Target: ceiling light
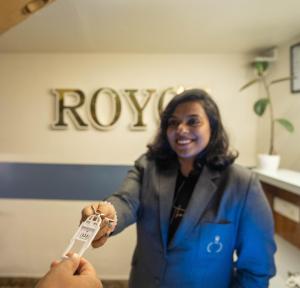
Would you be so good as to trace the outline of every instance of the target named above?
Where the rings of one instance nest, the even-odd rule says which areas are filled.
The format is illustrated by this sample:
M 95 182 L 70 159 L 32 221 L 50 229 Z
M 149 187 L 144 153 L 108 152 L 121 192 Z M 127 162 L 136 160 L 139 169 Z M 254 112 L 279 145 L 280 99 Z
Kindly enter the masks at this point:
M 54 0 L 34 0 L 29 2 L 24 6 L 24 7 L 22 11 L 25 15 L 29 14 L 33 14 L 34 13 L 49 3 L 53 1 Z

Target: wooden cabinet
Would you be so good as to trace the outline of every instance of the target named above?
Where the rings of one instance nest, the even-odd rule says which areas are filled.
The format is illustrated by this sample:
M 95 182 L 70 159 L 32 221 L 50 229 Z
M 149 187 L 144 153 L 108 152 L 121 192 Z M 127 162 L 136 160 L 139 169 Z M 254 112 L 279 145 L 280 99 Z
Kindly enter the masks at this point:
M 281 199 L 289 203 L 291 203 L 294 207 L 298 206 L 300 211 L 300 195 L 282 188 L 275 184 L 266 183 L 265 180 L 261 180 L 262 185 L 271 206 L 273 212 L 275 224 L 275 230 L 277 234 L 281 236 L 288 241 L 299 248 L 300 248 L 300 223 L 293 220 L 274 210 L 274 202 L 275 196 L 277 199 Z

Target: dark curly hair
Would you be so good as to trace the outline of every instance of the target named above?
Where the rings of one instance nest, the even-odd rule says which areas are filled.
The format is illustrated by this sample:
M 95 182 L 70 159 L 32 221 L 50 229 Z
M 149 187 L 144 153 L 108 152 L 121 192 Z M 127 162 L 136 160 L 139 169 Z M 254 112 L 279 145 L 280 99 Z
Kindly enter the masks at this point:
M 238 156 L 238 151 L 229 151 L 229 141 L 228 136 L 223 126 L 219 110 L 216 104 L 209 94 L 203 90 L 199 89 L 189 89 L 175 96 L 168 104 L 161 115 L 160 127 L 153 142 L 148 145 L 147 157 L 155 161 L 159 168 L 163 168 L 165 169 L 172 166 L 175 162 L 179 162 L 176 154 L 172 149 L 168 141 L 167 136 L 168 121 L 174 112 L 178 105 L 187 102 L 196 102 L 200 103 L 208 117 L 211 130 L 211 134 L 209 142 L 206 148 L 197 155 L 195 163 L 194 162 L 195 168 L 200 165 L 204 164 L 213 169 L 222 170 L 234 162 L 234 161 Z

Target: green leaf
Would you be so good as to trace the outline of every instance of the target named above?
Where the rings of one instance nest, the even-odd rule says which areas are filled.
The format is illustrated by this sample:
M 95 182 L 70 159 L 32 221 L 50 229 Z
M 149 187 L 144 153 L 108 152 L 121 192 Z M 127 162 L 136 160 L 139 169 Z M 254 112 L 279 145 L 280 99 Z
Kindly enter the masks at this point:
M 260 76 L 263 75 L 263 71 L 264 72 L 268 69 L 269 63 L 265 61 L 255 61 L 254 64 L 254 66 L 259 76 L 260 74 Z
M 269 85 L 270 85 L 281 82 L 288 81 L 294 78 L 292 77 L 286 77 L 277 79 L 271 81 Z
M 293 131 L 294 133 L 294 127 L 292 123 L 286 119 L 280 118 L 274 120 L 279 123 L 288 131 L 292 133 Z
M 255 78 L 257 79 L 254 79 L 248 82 L 242 86 L 239 90 L 239 91 L 243 91 L 243 90 L 259 81 L 259 78 Z
M 264 113 L 268 104 L 269 104 L 269 100 L 266 98 L 262 98 L 258 100 L 255 103 L 253 108 L 255 112 L 258 116 L 262 116 Z

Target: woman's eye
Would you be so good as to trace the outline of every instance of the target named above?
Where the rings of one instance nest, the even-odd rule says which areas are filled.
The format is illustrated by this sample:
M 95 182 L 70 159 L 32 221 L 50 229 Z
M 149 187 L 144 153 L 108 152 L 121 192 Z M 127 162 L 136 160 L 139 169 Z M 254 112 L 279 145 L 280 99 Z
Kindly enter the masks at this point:
M 200 120 L 197 118 L 192 118 L 188 120 L 188 125 L 191 126 L 196 126 L 200 124 Z
M 168 127 L 177 127 L 179 124 L 177 120 L 175 119 L 170 119 L 168 122 Z

